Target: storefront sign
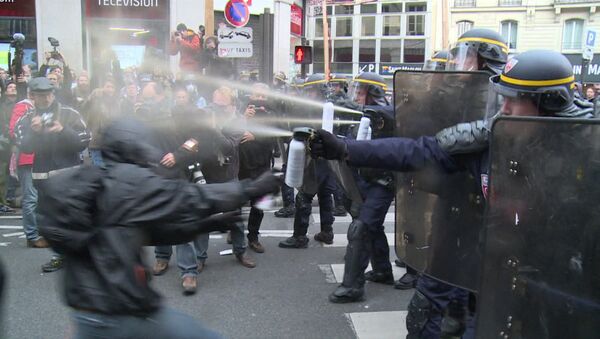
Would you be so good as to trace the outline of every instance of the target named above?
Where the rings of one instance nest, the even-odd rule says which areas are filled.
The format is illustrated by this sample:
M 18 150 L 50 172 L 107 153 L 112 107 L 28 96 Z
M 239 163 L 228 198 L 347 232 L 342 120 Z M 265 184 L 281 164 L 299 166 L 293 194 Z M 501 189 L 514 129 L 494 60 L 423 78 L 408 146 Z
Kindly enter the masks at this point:
M 35 17 L 35 0 L 0 0 L 0 17 Z
M 108 18 L 125 18 L 148 19 L 158 19 L 167 20 L 169 13 L 169 0 L 87 0 L 86 13 L 87 17 Z
M 302 36 L 302 24 L 303 20 L 302 13 L 302 7 L 295 5 L 297 4 L 292 4 L 291 7 L 291 24 L 290 29 L 291 33 L 298 36 Z
M 252 57 L 253 53 L 253 47 L 252 43 L 220 43 L 218 47 L 218 56 L 226 58 L 248 58 Z
M 593 58 L 590 63 L 586 65 L 583 78 L 583 83 L 600 83 L 600 55 L 596 54 Z M 581 76 L 583 68 L 582 65 L 582 54 L 564 54 L 573 66 L 573 72 L 575 76 L 576 81 L 581 81 Z
M 423 63 L 406 63 L 402 64 L 396 64 L 380 65 L 379 75 L 387 75 L 392 76 L 396 70 L 403 70 L 410 71 L 421 70 L 423 66 Z

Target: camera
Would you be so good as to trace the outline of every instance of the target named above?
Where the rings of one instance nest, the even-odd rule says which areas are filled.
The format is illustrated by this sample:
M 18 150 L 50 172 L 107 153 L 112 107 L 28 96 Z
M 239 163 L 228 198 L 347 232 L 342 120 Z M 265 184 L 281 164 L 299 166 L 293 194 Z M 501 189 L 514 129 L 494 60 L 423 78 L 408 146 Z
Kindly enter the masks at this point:
M 53 113 L 44 113 L 41 115 L 42 125 L 45 127 L 52 127 L 54 123 L 53 117 Z
M 54 47 L 55 51 L 56 49 L 56 48 L 60 46 L 59 40 L 56 40 L 58 39 L 52 37 L 48 37 L 48 40 L 53 48 Z
M 202 35 L 206 34 L 205 33 L 205 27 L 204 25 L 200 25 L 198 29 L 198 32 Z
M 25 37 L 23 34 L 19 33 L 14 33 L 12 39 L 10 43 L 10 47 L 17 49 L 22 49 L 24 46 Z

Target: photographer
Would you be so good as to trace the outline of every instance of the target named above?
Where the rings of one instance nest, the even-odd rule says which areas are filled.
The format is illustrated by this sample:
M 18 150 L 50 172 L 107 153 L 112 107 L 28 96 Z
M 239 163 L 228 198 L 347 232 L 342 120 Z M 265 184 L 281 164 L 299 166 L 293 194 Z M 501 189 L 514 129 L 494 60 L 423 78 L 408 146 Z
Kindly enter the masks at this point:
M 266 94 L 269 90 L 268 85 L 261 83 L 257 83 L 253 85 L 253 92 L 250 97 L 250 101 L 244 113 L 248 126 L 240 142 L 240 165 L 239 176 L 240 180 L 245 179 L 255 179 L 270 168 L 273 157 L 273 151 L 276 141 L 275 137 L 268 137 L 260 136 L 254 131 L 260 124 L 264 124 L 266 119 L 274 115 L 272 105 L 267 99 Z M 257 253 L 264 253 L 264 248 L 258 239 L 260 226 L 264 215 L 263 211 L 255 207 L 257 201 L 253 200 L 250 205 L 252 205 L 248 220 L 248 246 Z
M 17 140 L 20 151 L 26 153 L 35 153 L 35 160 L 33 164 L 32 175 L 33 182 L 38 194 L 38 205 L 41 209 L 48 198 L 45 188 L 46 180 L 51 177 L 60 173 L 67 169 L 77 167 L 81 165 L 80 154 L 87 146 L 90 140 L 90 134 L 85 123 L 78 112 L 68 107 L 64 106 L 56 100 L 54 93 L 55 89 L 47 78 L 39 77 L 34 79 L 29 83 L 30 95 L 35 107 L 23 117 L 17 125 Z M 53 272 L 63 267 L 63 258 L 59 255 L 54 255 L 50 261 L 42 266 L 43 272 Z M 39 224 L 44 225 L 44 219 L 38 218 Z
M 54 52 L 45 52 L 45 63 L 40 67 L 39 74 L 41 76 L 46 76 L 50 81 L 54 88 L 54 94 L 57 101 L 63 105 L 72 106 L 74 103 L 73 95 L 71 87 L 73 80 L 71 71 L 62 54 L 55 50 Z
M 199 71 L 199 65 L 197 59 L 197 54 L 199 54 L 201 50 L 200 37 L 192 30 L 187 28 L 185 24 L 181 23 L 177 25 L 177 30 L 172 33 L 169 48 L 169 53 L 172 55 L 180 54 L 179 66 L 181 71 L 185 71 L 195 73 Z

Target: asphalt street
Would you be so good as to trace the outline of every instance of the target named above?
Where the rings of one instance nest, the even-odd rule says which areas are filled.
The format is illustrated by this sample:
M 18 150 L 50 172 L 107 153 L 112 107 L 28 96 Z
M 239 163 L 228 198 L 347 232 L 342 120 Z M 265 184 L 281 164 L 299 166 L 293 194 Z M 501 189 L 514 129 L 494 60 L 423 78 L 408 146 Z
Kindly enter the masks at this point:
M 174 254 L 167 273 L 153 279 L 152 284 L 163 296 L 168 306 L 187 313 L 228 338 L 403 338 L 406 334 L 404 323 L 405 311 L 412 292 L 395 290 L 392 286 L 367 283 L 365 302 L 341 305 L 328 303 L 327 297 L 342 279 L 348 217 L 337 218 L 334 225 L 335 241 L 332 246 L 323 246 L 311 239 L 308 249 L 281 249 L 276 244 L 291 234 L 293 218 L 283 219 L 273 217 L 273 211 L 267 211 L 261 228 L 262 236 L 261 240 L 267 251 L 262 255 L 248 250 L 249 255 L 256 260 L 258 266 L 254 269 L 243 268 L 232 255 L 219 255 L 220 251 L 232 248 L 225 242 L 226 234 L 215 233 L 211 235 L 209 255 L 206 268 L 199 276 L 198 292 L 193 296 L 183 296 L 180 277 Z M 69 338 L 72 332 L 69 316 L 69 309 L 62 300 L 61 285 L 62 273 L 58 272 L 45 274 L 41 273 L 40 266 L 50 258 L 51 252 L 45 249 L 28 249 L 22 232 L 20 218 L 1 217 L 0 222 L 0 257 L 8 272 L 8 285 L 3 307 L 3 338 Z M 314 206 L 309 233 L 310 237 L 319 230 L 318 207 Z M 389 242 L 393 243 L 393 206 L 385 222 Z M 150 267 L 154 263 L 153 248 L 146 248 L 147 263 Z M 395 268 L 396 279 L 403 273 L 403 269 Z M 392 246 L 390 261 L 396 259 Z

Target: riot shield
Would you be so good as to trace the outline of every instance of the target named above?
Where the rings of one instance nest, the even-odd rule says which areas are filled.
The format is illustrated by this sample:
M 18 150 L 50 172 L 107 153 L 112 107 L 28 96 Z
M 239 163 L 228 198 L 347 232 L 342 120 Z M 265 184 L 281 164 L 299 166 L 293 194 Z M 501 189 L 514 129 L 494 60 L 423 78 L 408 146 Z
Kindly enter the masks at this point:
M 396 253 L 408 265 L 422 273 L 453 285 L 475 291 L 478 286 L 479 269 L 481 256 L 479 248 L 479 234 L 481 230 L 484 204 L 481 188 L 477 180 L 467 172 L 447 174 L 433 166 L 414 173 L 399 173 L 396 178 Z M 397 71 L 394 76 L 396 135 L 400 137 L 417 138 L 421 136 L 432 136 L 441 130 L 459 123 L 482 119 L 485 115 L 489 74 L 481 72 L 438 72 L 434 71 L 410 72 Z
M 499 118 L 492 129 L 490 186 L 485 224 L 484 253 L 480 293 L 478 299 L 477 338 L 597 338 L 600 332 L 600 212 L 596 205 L 600 200 L 600 121 L 550 118 Z

